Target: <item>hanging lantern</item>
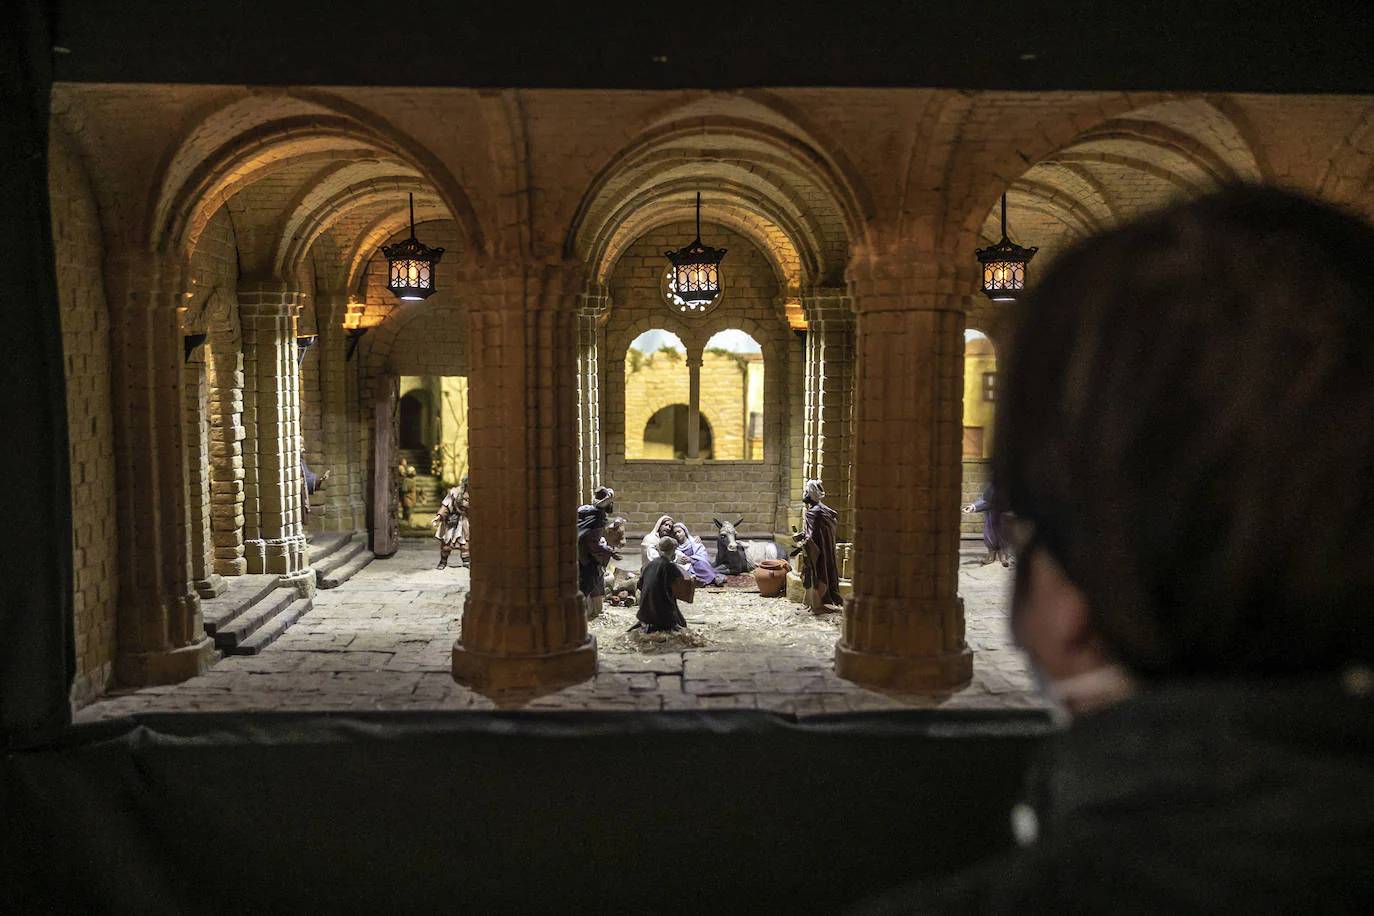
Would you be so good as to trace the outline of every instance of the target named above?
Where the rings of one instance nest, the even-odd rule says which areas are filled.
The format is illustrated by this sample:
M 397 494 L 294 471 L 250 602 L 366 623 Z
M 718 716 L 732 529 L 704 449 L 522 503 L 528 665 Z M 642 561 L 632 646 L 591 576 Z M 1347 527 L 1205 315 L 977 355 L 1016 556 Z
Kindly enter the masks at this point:
M 405 301 L 420 301 L 435 293 L 434 268 L 444 252 L 444 248 L 430 248 L 417 241 L 414 228 L 413 193 L 410 197 L 410 237 L 397 244 L 380 247 L 389 262 L 389 281 L 386 287 L 398 298 Z
M 1022 293 L 1026 284 L 1026 269 L 1029 262 L 1037 251 L 1037 247 L 1024 248 L 1010 241 L 1006 229 L 1006 195 L 1003 194 L 1001 204 L 1001 239 L 996 245 L 975 251 L 978 259 L 983 266 L 982 281 L 982 292 L 994 301 L 1015 301 Z
M 693 242 L 679 250 L 664 252 L 673 266 L 673 293 L 691 307 L 713 300 L 720 292 L 719 264 L 726 253 L 726 249 L 716 249 L 702 244 L 700 236 L 700 192 L 696 198 L 696 237 Z

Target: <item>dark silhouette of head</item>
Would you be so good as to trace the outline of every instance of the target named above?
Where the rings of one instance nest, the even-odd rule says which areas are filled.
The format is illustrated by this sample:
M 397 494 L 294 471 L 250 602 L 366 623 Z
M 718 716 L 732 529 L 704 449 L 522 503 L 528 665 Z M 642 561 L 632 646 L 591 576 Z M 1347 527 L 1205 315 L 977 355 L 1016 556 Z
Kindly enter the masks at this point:
M 1240 186 L 1164 210 L 1086 240 L 1060 256 L 1019 307 L 998 407 L 994 470 L 996 501 L 1034 531 L 1018 566 L 1019 592 L 1032 572 L 1025 556 L 1044 549 L 1085 597 L 1092 626 L 1109 658 L 1143 679 L 1315 674 L 1374 659 L 1374 552 L 1366 549 L 1374 499 L 1374 226 L 1329 205 L 1271 188 Z

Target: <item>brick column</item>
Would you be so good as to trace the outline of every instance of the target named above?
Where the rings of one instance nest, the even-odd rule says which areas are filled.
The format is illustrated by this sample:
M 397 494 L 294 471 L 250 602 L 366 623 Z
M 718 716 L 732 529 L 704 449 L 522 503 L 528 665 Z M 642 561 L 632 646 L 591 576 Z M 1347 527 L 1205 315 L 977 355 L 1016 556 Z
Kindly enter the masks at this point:
M 687 418 L 687 459 L 700 459 L 700 389 L 703 355 L 698 352 L 686 356 L 685 362 L 689 373 L 689 410 Z
M 214 570 L 211 518 L 211 480 L 209 454 L 209 401 L 207 388 L 205 354 L 207 348 L 201 345 L 183 369 L 185 405 L 184 410 L 187 451 L 191 574 L 196 592 L 203 598 L 215 598 L 228 588 L 221 575 Z
M 210 518 L 214 572 L 224 576 L 243 575 L 246 571 L 244 542 L 245 510 L 245 471 L 242 447 L 246 434 L 243 424 L 244 386 L 243 360 L 238 334 L 229 329 L 211 327 L 208 345 L 208 370 L 211 374 L 208 404 L 211 505 Z
M 356 506 L 352 494 L 353 482 L 359 471 L 355 466 L 350 427 L 355 423 L 358 411 L 356 400 L 349 400 L 350 379 L 354 365 L 346 359 L 348 341 L 342 327 L 348 310 L 348 296 L 342 293 L 319 293 L 316 299 L 317 332 L 318 338 L 314 347 L 318 354 L 320 395 L 323 430 L 324 457 L 322 467 L 311 469 L 318 474 L 329 468 L 332 476 L 322 492 L 321 529 L 331 531 L 352 531 L 361 527 L 361 518 L 355 515 Z
M 472 268 L 458 292 L 468 303 L 470 322 L 470 403 L 471 521 L 475 532 L 471 558 L 471 585 L 463 613 L 462 634 L 453 651 L 453 677 L 487 692 L 573 683 L 596 674 L 595 640 L 587 633 L 585 613 L 576 582 L 577 432 L 576 418 L 578 329 L 574 303 L 581 269 L 576 264 Z
M 593 489 L 599 484 L 603 438 L 601 424 L 601 377 L 600 356 L 604 323 L 609 311 L 609 296 L 604 287 L 584 290 L 579 299 L 577 311 L 578 341 L 578 385 L 579 465 L 578 493 L 580 500 L 589 501 Z
M 855 316 L 849 296 L 845 290 L 818 289 L 802 299 L 808 323 L 805 360 L 805 435 L 803 468 L 804 478 L 820 478 L 826 491 L 826 503 L 839 512 L 837 535 L 839 541 L 851 541 L 854 529 L 851 478 L 854 455 Z
M 846 609 L 842 638 L 836 649 L 836 674 L 862 685 L 899 690 L 937 690 L 957 687 L 972 678 L 972 655 L 964 641 L 963 604 L 957 593 L 961 444 L 963 302 L 953 268 L 920 256 L 889 261 L 858 260 L 850 267 L 857 321 L 856 435 L 853 489 L 855 511 L 853 595 Z
M 296 359 L 297 294 L 276 283 L 239 284 L 239 314 L 242 323 L 245 382 L 245 417 L 246 523 L 245 554 L 249 574 L 276 573 L 304 594 L 313 593 L 313 572 L 308 568 L 306 539 L 301 519 L 301 438 L 299 412 L 299 377 Z
M 107 290 L 112 313 L 112 365 L 119 553 L 116 680 L 129 687 L 175 683 L 203 672 L 217 658 L 212 641 L 203 632 L 199 599 L 191 590 L 188 533 L 187 472 L 183 417 L 183 338 L 178 310 L 183 300 L 184 274 L 180 266 L 140 258 L 107 264 Z M 78 496 L 74 511 L 83 510 Z

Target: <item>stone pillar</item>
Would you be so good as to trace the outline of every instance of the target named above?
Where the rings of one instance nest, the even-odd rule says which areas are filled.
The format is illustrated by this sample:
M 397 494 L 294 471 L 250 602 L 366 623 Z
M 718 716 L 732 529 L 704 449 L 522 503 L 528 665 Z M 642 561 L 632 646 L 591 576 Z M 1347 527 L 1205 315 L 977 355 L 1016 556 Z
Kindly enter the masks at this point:
M 854 456 L 855 317 L 850 300 L 845 290 L 817 290 L 802 300 L 808 326 L 806 344 L 804 478 L 820 478 L 826 491 L 826 502 L 839 513 L 837 540 L 851 541 L 854 528 L 851 479 Z
M 107 265 L 107 288 L 112 314 L 112 365 L 114 380 L 115 437 L 119 544 L 116 679 L 122 685 L 132 687 L 176 683 L 203 672 L 217 658 L 212 641 L 204 634 L 199 602 L 190 585 L 186 456 L 183 417 L 183 337 L 178 310 L 184 300 L 184 267 L 149 257 L 138 256 Z M 78 514 L 82 505 L 78 495 L 75 504 Z
M 297 294 L 277 283 L 239 284 L 239 311 L 242 324 L 245 380 L 245 425 L 247 436 L 245 451 L 247 521 L 245 547 L 248 573 L 275 573 L 303 594 L 313 593 L 314 573 L 308 568 L 307 549 L 300 504 L 302 486 L 299 405 L 299 378 L 296 356 Z
M 578 329 L 574 305 L 581 265 L 553 264 L 473 268 L 459 290 L 468 303 L 471 334 L 470 399 L 471 522 L 474 532 L 470 590 L 464 607 L 461 638 L 453 648 L 454 679 L 489 693 L 511 688 L 539 688 L 581 681 L 596 674 L 595 640 L 588 634 L 584 606 L 576 584 L 577 432 L 576 418 Z
M 579 499 L 589 501 L 593 489 L 600 484 L 603 437 L 601 422 L 601 372 L 600 359 L 604 323 L 609 312 L 609 297 L 603 286 L 584 290 L 579 299 L 577 312 L 578 344 Z
M 354 365 L 346 359 L 348 339 L 342 327 L 349 305 L 346 293 L 322 293 L 316 296 L 317 340 L 314 348 L 318 354 L 320 397 L 323 431 L 324 455 L 322 467 L 311 469 L 318 474 L 327 469 L 331 471 L 331 478 L 322 492 L 323 504 L 319 528 L 329 531 L 353 531 L 360 527 L 361 518 L 355 517 L 351 488 L 358 469 L 354 467 L 350 428 L 357 413 L 356 400 L 349 400 L 350 377 Z
M 703 356 L 699 353 L 687 355 L 686 362 L 689 373 L 689 407 L 687 419 L 687 458 L 695 460 L 700 458 L 700 387 Z
M 395 375 L 383 374 L 376 381 L 372 409 L 373 437 L 371 509 L 372 551 L 377 557 L 391 557 L 398 548 L 398 520 L 392 505 L 392 499 L 396 489 L 394 436 L 398 389 L 398 379 Z
M 208 421 L 209 405 L 206 376 L 205 347 L 201 345 L 184 366 L 184 413 L 187 453 L 191 574 L 196 592 L 203 598 L 215 598 L 228 588 L 221 575 L 214 570 L 211 518 L 212 511 Z
M 239 335 L 232 329 L 211 327 L 208 345 L 208 370 L 211 374 L 208 404 L 211 505 L 211 534 L 214 572 L 224 576 L 243 575 L 246 571 L 244 542 L 245 510 L 245 470 L 243 456 L 243 444 L 246 434 L 243 424 L 244 399 L 243 395 L 244 377 Z
M 836 674 L 862 685 L 897 690 L 944 690 L 965 684 L 972 676 L 972 656 L 964 641 L 963 603 L 957 594 L 961 444 L 963 302 L 953 268 L 930 257 L 857 260 L 850 268 L 857 316 L 856 434 L 853 491 L 855 511 L 853 594 L 846 609 L 842 638 L 836 649 Z
M 346 399 L 344 433 L 352 473 L 346 482 L 348 506 L 356 528 L 369 528 L 369 450 L 372 440 L 370 428 L 371 405 L 363 402 L 363 367 L 366 351 L 370 349 L 365 331 L 362 337 L 350 342 L 345 332 L 345 371 Z M 366 304 L 351 300 L 347 305 L 347 326 L 351 327 L 357 324 Z M 351 357 L 347 354 L 350 344 L 353 349 Z

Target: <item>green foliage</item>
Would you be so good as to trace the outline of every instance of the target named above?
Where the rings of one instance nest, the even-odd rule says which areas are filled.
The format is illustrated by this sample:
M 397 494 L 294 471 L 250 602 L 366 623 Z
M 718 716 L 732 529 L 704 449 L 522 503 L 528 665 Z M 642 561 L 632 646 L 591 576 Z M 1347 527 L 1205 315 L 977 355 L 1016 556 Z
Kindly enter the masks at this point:
M 748 361 L 743 354 L 734 352 L 721 347 L 708 347 L 705 352 L 713 355 L 730 358 L 737 366 L 742 376 L 747 374 L 747 365 Z
M 628 349 L 626 358 L 628 370 L 632 374 L 639 372 L 644 362 L 644 354 L 636 348 L 632 347 Z
M 442 457 L 441 486 L 445 492 L 454 486 L 458 485 L 461 478 L 467 471 L 466 466 L 459 466 L 459 452 L 456 447 L 445 444 L 442 448 Z M 436 451 L 440 446 L 436 446 Z
M 665 344 L 659 348 L 658 353 L 664 354 L 667 359 L 672 362 L 677 362 L 683 358 L 683 354 L 670 344 Z

